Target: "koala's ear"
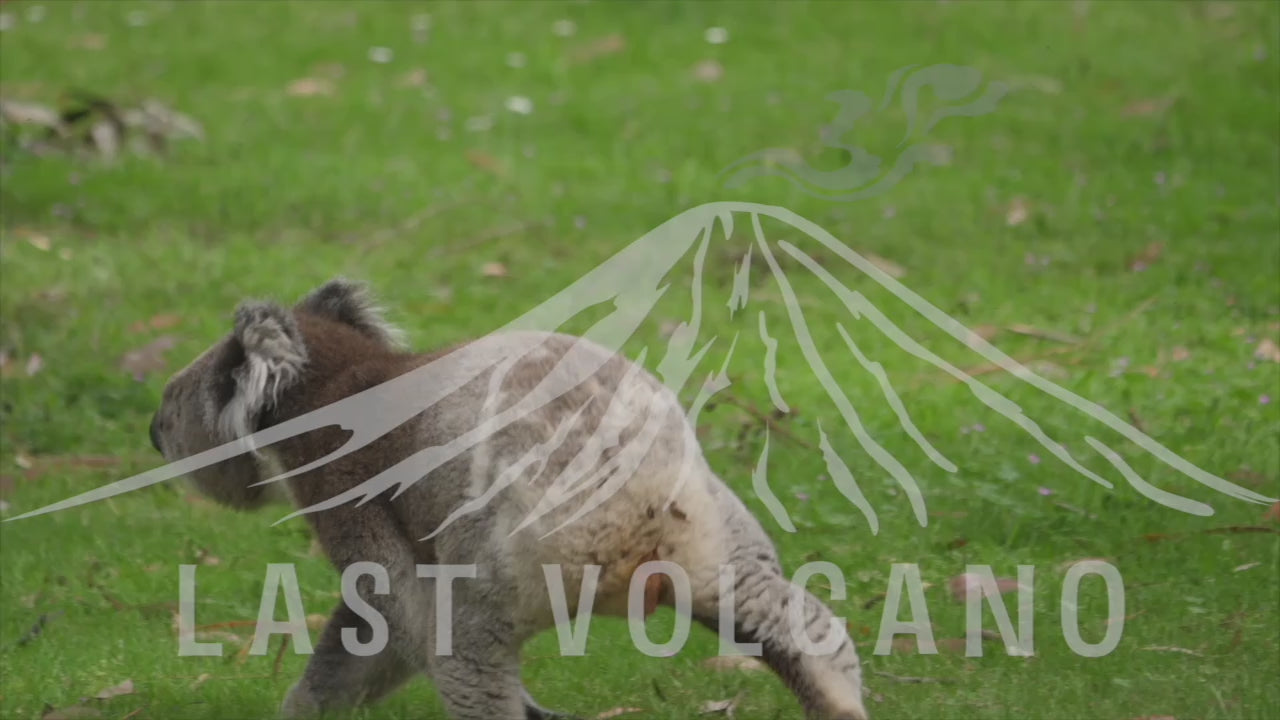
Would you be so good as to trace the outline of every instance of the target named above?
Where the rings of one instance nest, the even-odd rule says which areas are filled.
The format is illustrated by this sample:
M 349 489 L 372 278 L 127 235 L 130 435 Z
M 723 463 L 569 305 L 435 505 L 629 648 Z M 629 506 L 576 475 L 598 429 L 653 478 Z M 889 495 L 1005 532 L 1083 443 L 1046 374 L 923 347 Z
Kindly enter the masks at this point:
M 384 319 L 383 311 L 364 284 L 342 278 L 336 278 L 314 290 L 302 299 L 297 306 L 299 310 L 341 322 L 380 342 L 395 347 L 403 347 L 403 332 Z
M 220 421 L 223 431 L 233 437 L 239 437 L 254 432 L 261 413 L 275 404 L 281 393 L 297 383 L 307 361 L 305 342 L 290 311 L 276 304 L 267 302 L 245 302 L 236 309 L 234 330 L 230 341 L 238 352 L 234 355 L 239 362 L 230 371 L 233 386 L 230 398 L 221 410 Z

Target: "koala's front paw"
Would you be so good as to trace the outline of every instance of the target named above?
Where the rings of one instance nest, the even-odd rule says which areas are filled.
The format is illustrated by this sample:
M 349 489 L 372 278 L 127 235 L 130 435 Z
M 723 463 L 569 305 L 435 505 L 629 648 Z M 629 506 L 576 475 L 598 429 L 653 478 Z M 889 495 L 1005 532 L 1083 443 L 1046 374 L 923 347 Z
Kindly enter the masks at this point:
M 303 681 L 299 681 L 290 689 L 280 707 L 279 716 L 282 720 L 298 720 L 318 717 L 321 713 L 321 708 L 315 697 L 305 685 Z

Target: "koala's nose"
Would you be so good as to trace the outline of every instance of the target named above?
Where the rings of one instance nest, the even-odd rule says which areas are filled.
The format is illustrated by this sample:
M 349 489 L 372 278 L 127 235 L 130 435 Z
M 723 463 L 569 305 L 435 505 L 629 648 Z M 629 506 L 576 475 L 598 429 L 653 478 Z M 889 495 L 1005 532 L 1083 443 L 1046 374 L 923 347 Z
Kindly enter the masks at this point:
M 152 417 L 149 430 L 151 444 L 157 452 L 162 452 L 159 441 L 159 436 L 157 428 L 157 416 Z

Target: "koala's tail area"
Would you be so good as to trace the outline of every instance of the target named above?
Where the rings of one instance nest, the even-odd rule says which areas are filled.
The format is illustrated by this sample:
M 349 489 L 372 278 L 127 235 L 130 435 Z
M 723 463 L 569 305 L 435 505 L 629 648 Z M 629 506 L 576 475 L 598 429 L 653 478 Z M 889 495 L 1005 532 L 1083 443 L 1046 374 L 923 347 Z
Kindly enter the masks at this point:
M 842 618 L 837 618 L 826 604 L 784 575 L 775 547 L 744 503 L 717 479 L 708 489 L 705 504 L 687 496 L 679 502 L 686 530 L 664 544 L 671 556 L 660 558 L 680 567 L 690 580 L 690 616 L 719 635 L 722 653 L 737 645 L 736 651 L 760 657 L 787 685 L 812 720 L 865 720 L 860 659 Z M 681 606 L 677 591 L 666 592 L 663 604 Z

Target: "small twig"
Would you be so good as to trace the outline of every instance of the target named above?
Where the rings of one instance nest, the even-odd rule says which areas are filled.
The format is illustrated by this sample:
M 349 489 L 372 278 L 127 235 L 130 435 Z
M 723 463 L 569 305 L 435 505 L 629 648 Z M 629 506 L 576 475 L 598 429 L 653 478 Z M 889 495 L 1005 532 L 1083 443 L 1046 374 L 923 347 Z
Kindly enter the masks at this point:
M 291 641 L 291 635 L 284 635 L 282 642 L 274 660 L 272 673 L 271 675 L 272 679 L 277 677 L 281 668 L 282 662 L 285 652 Z
M 769 429 L 809 450 L 817 452 L 817 448 L 807 441 L 797 436 L 778 422 L 769 414 L 761 411 L 748 401 L 744 401 L 731 394 L 726 394 L 721 397 L 721 401 L 745 411 L 766 425 Z
M 1017 334 L 1073 345 L 1079 344 L 1081 339 L 1071 335 L 1057 331 L 1039 328 L 1034 326 L 1023 324 L 1015 324 L 1005 327 L 1004 329 Z
M 887 678 L 896 682 L 904 683 L 927 684 L 933 683 L 942 684 L 951 684 L 956 681 L 949 679 L 945 679 L 925 677 L 900 676 L 881 671 L 874 671 L 874 674 Z
M 1083 351 L 1130 322 L 1158 299 L 1159 295 L 1153 295 L 1142 302 L 1119 319 L 1076 343 L 1062 346 L 1038 353 L 1031 354 L 1020 358 L 1014 358 L 1015 362 L 1025 367 L 1030 363 L 1051 357 Z M 1005 369 L 999 363 L 987 363 L 961 370 L 968 379 Z M 921 378 L 912 384 L 912 390 L 922 386 L 929 378 Z M 947 373 L 945 377 L 957 382 L 955 377 Z
M 196 626 L 195 631 L 209 631 L 235 627 L 256 627 L 257 620 L 234 620 L 204 625 Z
M 49 621 L 56 619 L 62 615 L 64 611 L 58 611 L 54 613 L 41 614 L 33 625 L 20 637 L 16 643 L 17 648 L 25 646 L 38 638 Z

